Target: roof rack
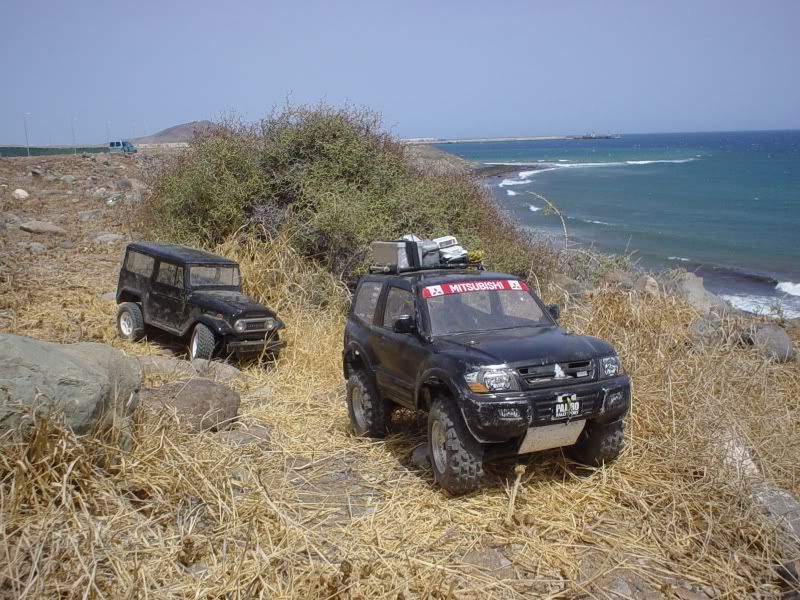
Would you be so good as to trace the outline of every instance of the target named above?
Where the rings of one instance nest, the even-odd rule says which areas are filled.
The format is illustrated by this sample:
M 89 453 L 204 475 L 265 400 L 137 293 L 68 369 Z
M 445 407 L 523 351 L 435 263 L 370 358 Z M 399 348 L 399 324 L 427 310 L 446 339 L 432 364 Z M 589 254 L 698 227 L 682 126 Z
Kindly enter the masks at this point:
M 444 263 L 432 265 L 407 267 L 400 267 L 391 264 L 383 265 L 369 265 L 369 273 L 374 274 L 397 274 L 443 270 L 456 270 L 473 269 L 484 272 L 485 268 L 482 262 L 464 262 L 462 263 Z

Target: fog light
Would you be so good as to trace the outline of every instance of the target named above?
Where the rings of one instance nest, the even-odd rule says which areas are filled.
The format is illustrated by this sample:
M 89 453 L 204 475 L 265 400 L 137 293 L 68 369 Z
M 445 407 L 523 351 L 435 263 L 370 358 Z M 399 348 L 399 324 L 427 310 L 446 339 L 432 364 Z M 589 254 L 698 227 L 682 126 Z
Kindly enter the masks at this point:
M 518 408 L 511 408 L 508 407 L 504 408 L 498 408 L 498 415 L 500 418 L 515 419 L 520 417 L 520 413 Z
M 234 324 L 234 328 L 237 333 L 242 333 L 246 330 L 246 325 L 245 321 L 241 320 L 237 320 Z
M 609 408 L 613 407 L 613 406 L 622 402 L 624 398 L 624 394 L 622 390 L 618 390 L 607 395 L 606 400 L 606 407 Z

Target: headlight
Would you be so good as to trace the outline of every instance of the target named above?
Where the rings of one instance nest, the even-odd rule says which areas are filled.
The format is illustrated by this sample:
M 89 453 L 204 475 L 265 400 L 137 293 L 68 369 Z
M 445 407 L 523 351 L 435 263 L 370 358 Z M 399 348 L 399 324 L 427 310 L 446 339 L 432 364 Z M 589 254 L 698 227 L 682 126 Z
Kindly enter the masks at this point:
M 234 324 L 234 328 L 237 333 L 243 333 L 246 329 L 246 325 L 245 321 L 241 320 L 237 320 Z
M 602 374 L 606 377 L 610 377 L 624 374 L 624 370 L 618 357 L 616 356 L 602 357 L 600 361 L 601 363 Z
M 470 390 L 477 393 L 497 392 L 519 390 L 518 384 L 513 370 L 504 368 L 486 368 L 478 371 L 470 372 L 465 375 L 465 379 Z
M 272 318 L 267 318 L 264 323 L 264 328 L 268 330 L 270 330 L 274 328 L 275 324 L 275 320 Z

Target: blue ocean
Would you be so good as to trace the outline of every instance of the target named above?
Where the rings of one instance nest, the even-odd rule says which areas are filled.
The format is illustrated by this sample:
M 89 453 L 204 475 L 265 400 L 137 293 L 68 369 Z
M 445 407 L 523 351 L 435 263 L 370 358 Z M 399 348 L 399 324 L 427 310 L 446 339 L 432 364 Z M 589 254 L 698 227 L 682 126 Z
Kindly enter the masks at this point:
M 485 180 L 496 199 L 520 225 L 557 236 L 563 235 L 560 218 L 543 210 L 547 206 L 534 193 L 545 197 L 564 215 L 571 240 L 612 253 L 631 253 L 643 268 L 658 271 L 678 266 L 704 277 L 707 288 L 723 296 L 737 308 L 770 314 L 779 306 L 785 317 L 800 318 L 800 131 L 752 132 L 657 134 L 624 135 L 618 138 L 456 143 L 438 145 L 440 149 L 479 163 L 508 165 L 509 173 Z

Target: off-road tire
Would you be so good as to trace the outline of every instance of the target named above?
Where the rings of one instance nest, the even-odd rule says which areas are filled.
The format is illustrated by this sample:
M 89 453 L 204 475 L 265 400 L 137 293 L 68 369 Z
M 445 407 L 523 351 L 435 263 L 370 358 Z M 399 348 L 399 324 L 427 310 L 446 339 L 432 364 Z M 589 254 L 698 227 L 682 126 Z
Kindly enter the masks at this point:
M 613 462 L 624 448 L 624 421 L 620 421 L 605 425 L 595 424 L 588 424 L 574 446 L 569 450 L 569 454 L 577 461 L 590 466 L 598 467 L 605 463 Z
M 454 496 L 465 494 L 478 489 L 483 475 L 483 447 L 469 432 L 458 409 L 448 398 L 440 397 L 434 401 L 428 416 L 428 442 L 430 454 L 430 461 L 436 482 L 450 494 Z M 444 469 L 438 464 L 433 431 L 437 423 L 442 427 L 446 440 L 444 446 Z
M 198 323 L 194 329 L 189 344 L 189 357 L 191 361 L 197 358 L 209 360 L 213 357 L 217 343 L 214 333 L 204 324 Z
M 145 327 L 142 312 L 140 307 L 137 303 L 131 302 L 126 302 L 119 305 L 116 320 L 118 334 L 123 339 L 130 341 L 137 341 L 145 336 Z M 127 320 L 127 325 L 122 323 L 123 319 Z
M 391 419 L 391 405 L 379 395 L 371 377 L 363 370 L 355 370 L 348 379 L 346 387 L 346 398 L 351 427 L 356 435 L 383 439 L 388 431 Z

